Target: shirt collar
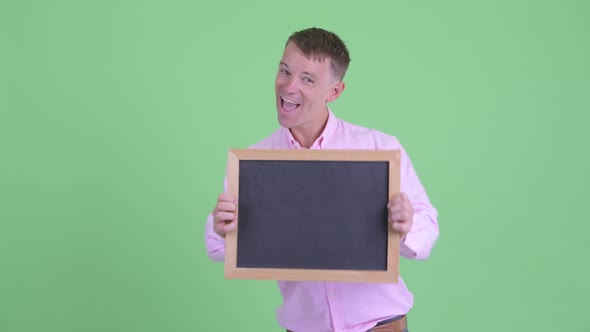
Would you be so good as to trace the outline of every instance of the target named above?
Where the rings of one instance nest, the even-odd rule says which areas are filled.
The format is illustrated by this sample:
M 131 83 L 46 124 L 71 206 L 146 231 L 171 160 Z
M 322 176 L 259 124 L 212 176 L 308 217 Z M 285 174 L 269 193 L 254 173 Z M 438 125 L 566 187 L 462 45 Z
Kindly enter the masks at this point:
M 323 144 L 325 140 L 329 138 L 336 128 L 337 126 L 337 119 L 329 107 L 328 110 L 328 118 L 324 129 L 320 135 L 315 141 L 309 149 L 323 149 Z M 290 148 L 301 149 L 301 145 L 297 142 L 290 132 L 289 128 L 282 128 L 285 137 Z

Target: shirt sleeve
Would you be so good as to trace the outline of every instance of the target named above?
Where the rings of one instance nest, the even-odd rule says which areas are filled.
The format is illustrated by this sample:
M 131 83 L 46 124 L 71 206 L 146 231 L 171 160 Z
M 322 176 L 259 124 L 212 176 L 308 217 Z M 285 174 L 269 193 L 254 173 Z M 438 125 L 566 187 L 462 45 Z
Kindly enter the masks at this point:
M 437 220 L 438 214 L 437 210 L 433 207 L 426 193 L 424 188 L 415 171 L 408 155 L 404 149 L 400 146 L 401 155 L 400 168 L 400 190 L 408 195 L 414 211 L 414 217 L 412 227 L 410 231 L 400 245 L 400 255 L 410 259 L 421 260 L 428 258 L 435 243 L 439 235 L 439 229 Z
M 216 233 L 213 228 L 213 216 L 211 212 L 207 218 L 205 226 L 205 242 L 207 253 L 210 259 L 215 262 L 220 262 L 224 261 L 225 257 L 225 239 Z M 224 181 L 224 193 L 227 189 L 227 176 Z

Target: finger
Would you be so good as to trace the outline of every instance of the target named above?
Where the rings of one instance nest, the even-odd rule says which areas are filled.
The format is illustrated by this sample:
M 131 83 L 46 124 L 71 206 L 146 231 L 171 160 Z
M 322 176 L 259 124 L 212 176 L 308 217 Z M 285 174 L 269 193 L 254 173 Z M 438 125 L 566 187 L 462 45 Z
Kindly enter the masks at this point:
M 396 204 L 398 204 L 404 208 L 411 206 L 410 201 L 407 195 L 403 193 L 400 193 L 399 196 L 397 196 L 396 200 Z
M 217 205 L 216 210 L 219 211 L 227 211 L 225 212 L 235 211 L 236 207 L 236 205 L 232 202 L 219 202 Z
M 411 209 L 411 207 L 404 205 L 396 205 L 391 208 L 390 209 L 389 213 L 390 215 L 399 214 L 403 214 L 410 213 L 414 210 Z
M 226 212 L 220 211 L 214 214 L 214 216 L 216 221 L 230 221 L 235 219 L 235 214 L 231 212 Z
M 227 193 L 223 193 L 218 196 L 218 202 L 234 202 L 235 200 L 235 199 L 232 194 Z
M 392 211 L 389 215 L 390 221 L 393 222 L 397 220 L 399 220 L 400 212 L 398 211 Z
M 391 214 L 390 218 L 392 222 L 399 222 L 403 220 L 403 216 L 404 216 L 403 212 L 399 211 Z
M 409 210 L 413 212 L 414 211 L 411 200 L 409 198 L 405 193 L 404 196 L 404 203 L 409 209 Z
M 400 225 L 403 227 L 411 227 L 412 223 L 412 220 L 407 218 L 397 218 L 399 219 L 392 220 L 391 223 L 392 227 L 394 225 Z
M 392 222 L 392 226 L 391 224 L 393 230 L 398 231 L 402 231 L 404 227 L 404 224 L 399 222 Z
M 392 213 L 401 212 L 403 209 L 403 205 L 399 204 L 392 204 L 389 209 L 390 213 Z
M 236 227 L 236 221 L 232 222 L 223 226 L 222 228 L 225 234 L 226 233 L 233 231 Z
M 409 223 L 393 223 L 392 225 L 392 229 L 403 234 L 409 233 L 411 226 L 410 227 Z
M 398 196 L 399 198 L 399 193 L 396 194 L 392 197 L 390 199 L 388 203 L 388 206 L 394 205 L 398 200 L 399 199 Z
M 409 196 L 405 193 L 400 192 L 394 196 L 394 200 L 397 202 L 401 203 L 410 202 Z
M 409 199 L 408 201 L 407 196 L 403 196 L 406 195 L 402 193 L 398 193 L 391 199 L 388 205 L 389 208 L 399 206 L 403 206 L 407 204 L 405 203 L 409 203 Z
M 403 202 L 407 199 L 407 195 L 404 193 L 401 192 L 397 194 L 395 198 L 397 202 L 403 203 L 401 202 Z
M 408 221 L 412 219 L 413 217 L 413 213 L 414 213 L 411 207 L 403 207 L 405 208 L 396 209 L 391 212 L 390 215 L 391 220 L 404 220 Z
M 224 221 L 216 222 L 214 226 L 214 231 L 219 235 L 222 237 L 225 237 L 226 233 L 233 231 L 236 227 L 236 220 L 234 220 L 226 224 Z
M 402 193 L 398 196 L 397 196 L 395 201 L 393 202 L 392 207 L 395 207 L 404 211 L 408 211 L 413 212 L 413 208 L 411 202 L 406 194 Z

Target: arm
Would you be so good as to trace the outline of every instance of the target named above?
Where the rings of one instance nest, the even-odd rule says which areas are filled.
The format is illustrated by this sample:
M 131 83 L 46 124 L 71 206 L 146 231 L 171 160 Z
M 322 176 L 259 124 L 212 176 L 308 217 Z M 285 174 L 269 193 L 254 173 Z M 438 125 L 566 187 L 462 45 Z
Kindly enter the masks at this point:
M 437 221 L 438 213 L 436 209 L 432 206 L 426 193 L 413 167 L 410 159 L 404 149 L 400 146 L 401 154 L 400 176 L 401 188 L 401 194 L 393 198 L 390 205 L 390 216 L 393 228 L 401 233 L 402 239 L 400 249 L 400 254 L 405 257 L 410 259 L 421 260 L 428 258 L 435 243 L 439 235 L 439 230 Z
M 226 193 L 223 193 L 218 196 L 217 202 L 212 212 L 208 215 L 205 227 L 205 243 L 208 255 L 212 261 L 219 262 L 224 261 L 225 255 L 225 234 L 235 229 L 236 225 L 235 215 L 236 205 L 235 199 L 230 195 Z M 224 180 L 224 189 L 227 189 L 227 179 Z
M 225 239 L 216 233 L 215 233 L 213 225 L 213 213 L 210 213 L 207 218 L 205 229 L 205 243 L 208 255 L 211 260 L 215 262 L 220 262 L 224 261 L 225 255 Z

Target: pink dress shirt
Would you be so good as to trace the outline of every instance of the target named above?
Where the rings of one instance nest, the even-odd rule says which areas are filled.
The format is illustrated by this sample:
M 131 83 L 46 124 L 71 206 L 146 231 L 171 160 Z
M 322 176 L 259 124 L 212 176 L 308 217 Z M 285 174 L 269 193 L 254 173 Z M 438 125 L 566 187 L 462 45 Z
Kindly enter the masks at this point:
M 279 324 L 283 327 L 296 332 L 364 332 L 376 325 L 380 321 L 394 316 L 407 314 L 413 305 L 413 296 L 400 277 L 398 283 L 373 284 L 326 282 L 305 282 L 277 281 L 284 302 L 277 310 L 276 314 Z M 415 211 L 412 229 L 401 244 L 400 252 L 403 257 L 417 260 L 426 259 L 438 237 L 437 211 L 431 204 L 406 152 L 396 138 L 375 130 L 361 127 L 336 118 L 330 109 L 326 127 L 310 149 L 369 149 L 374 150 L 396 149 L 401 151 L 400 180 L 401 191 L 407 194 Z M 252 148 L 271 149 L 297 149 L 301 147 L 287 128 L 280 128 L 268 137 L 250 147 Z M 213 216 L 209 214 L 205 229 L 205 237 L 208 254 L 213 261 L 223 261 L 225 253 L 224 239 L 215 233 L 212 226 Z

